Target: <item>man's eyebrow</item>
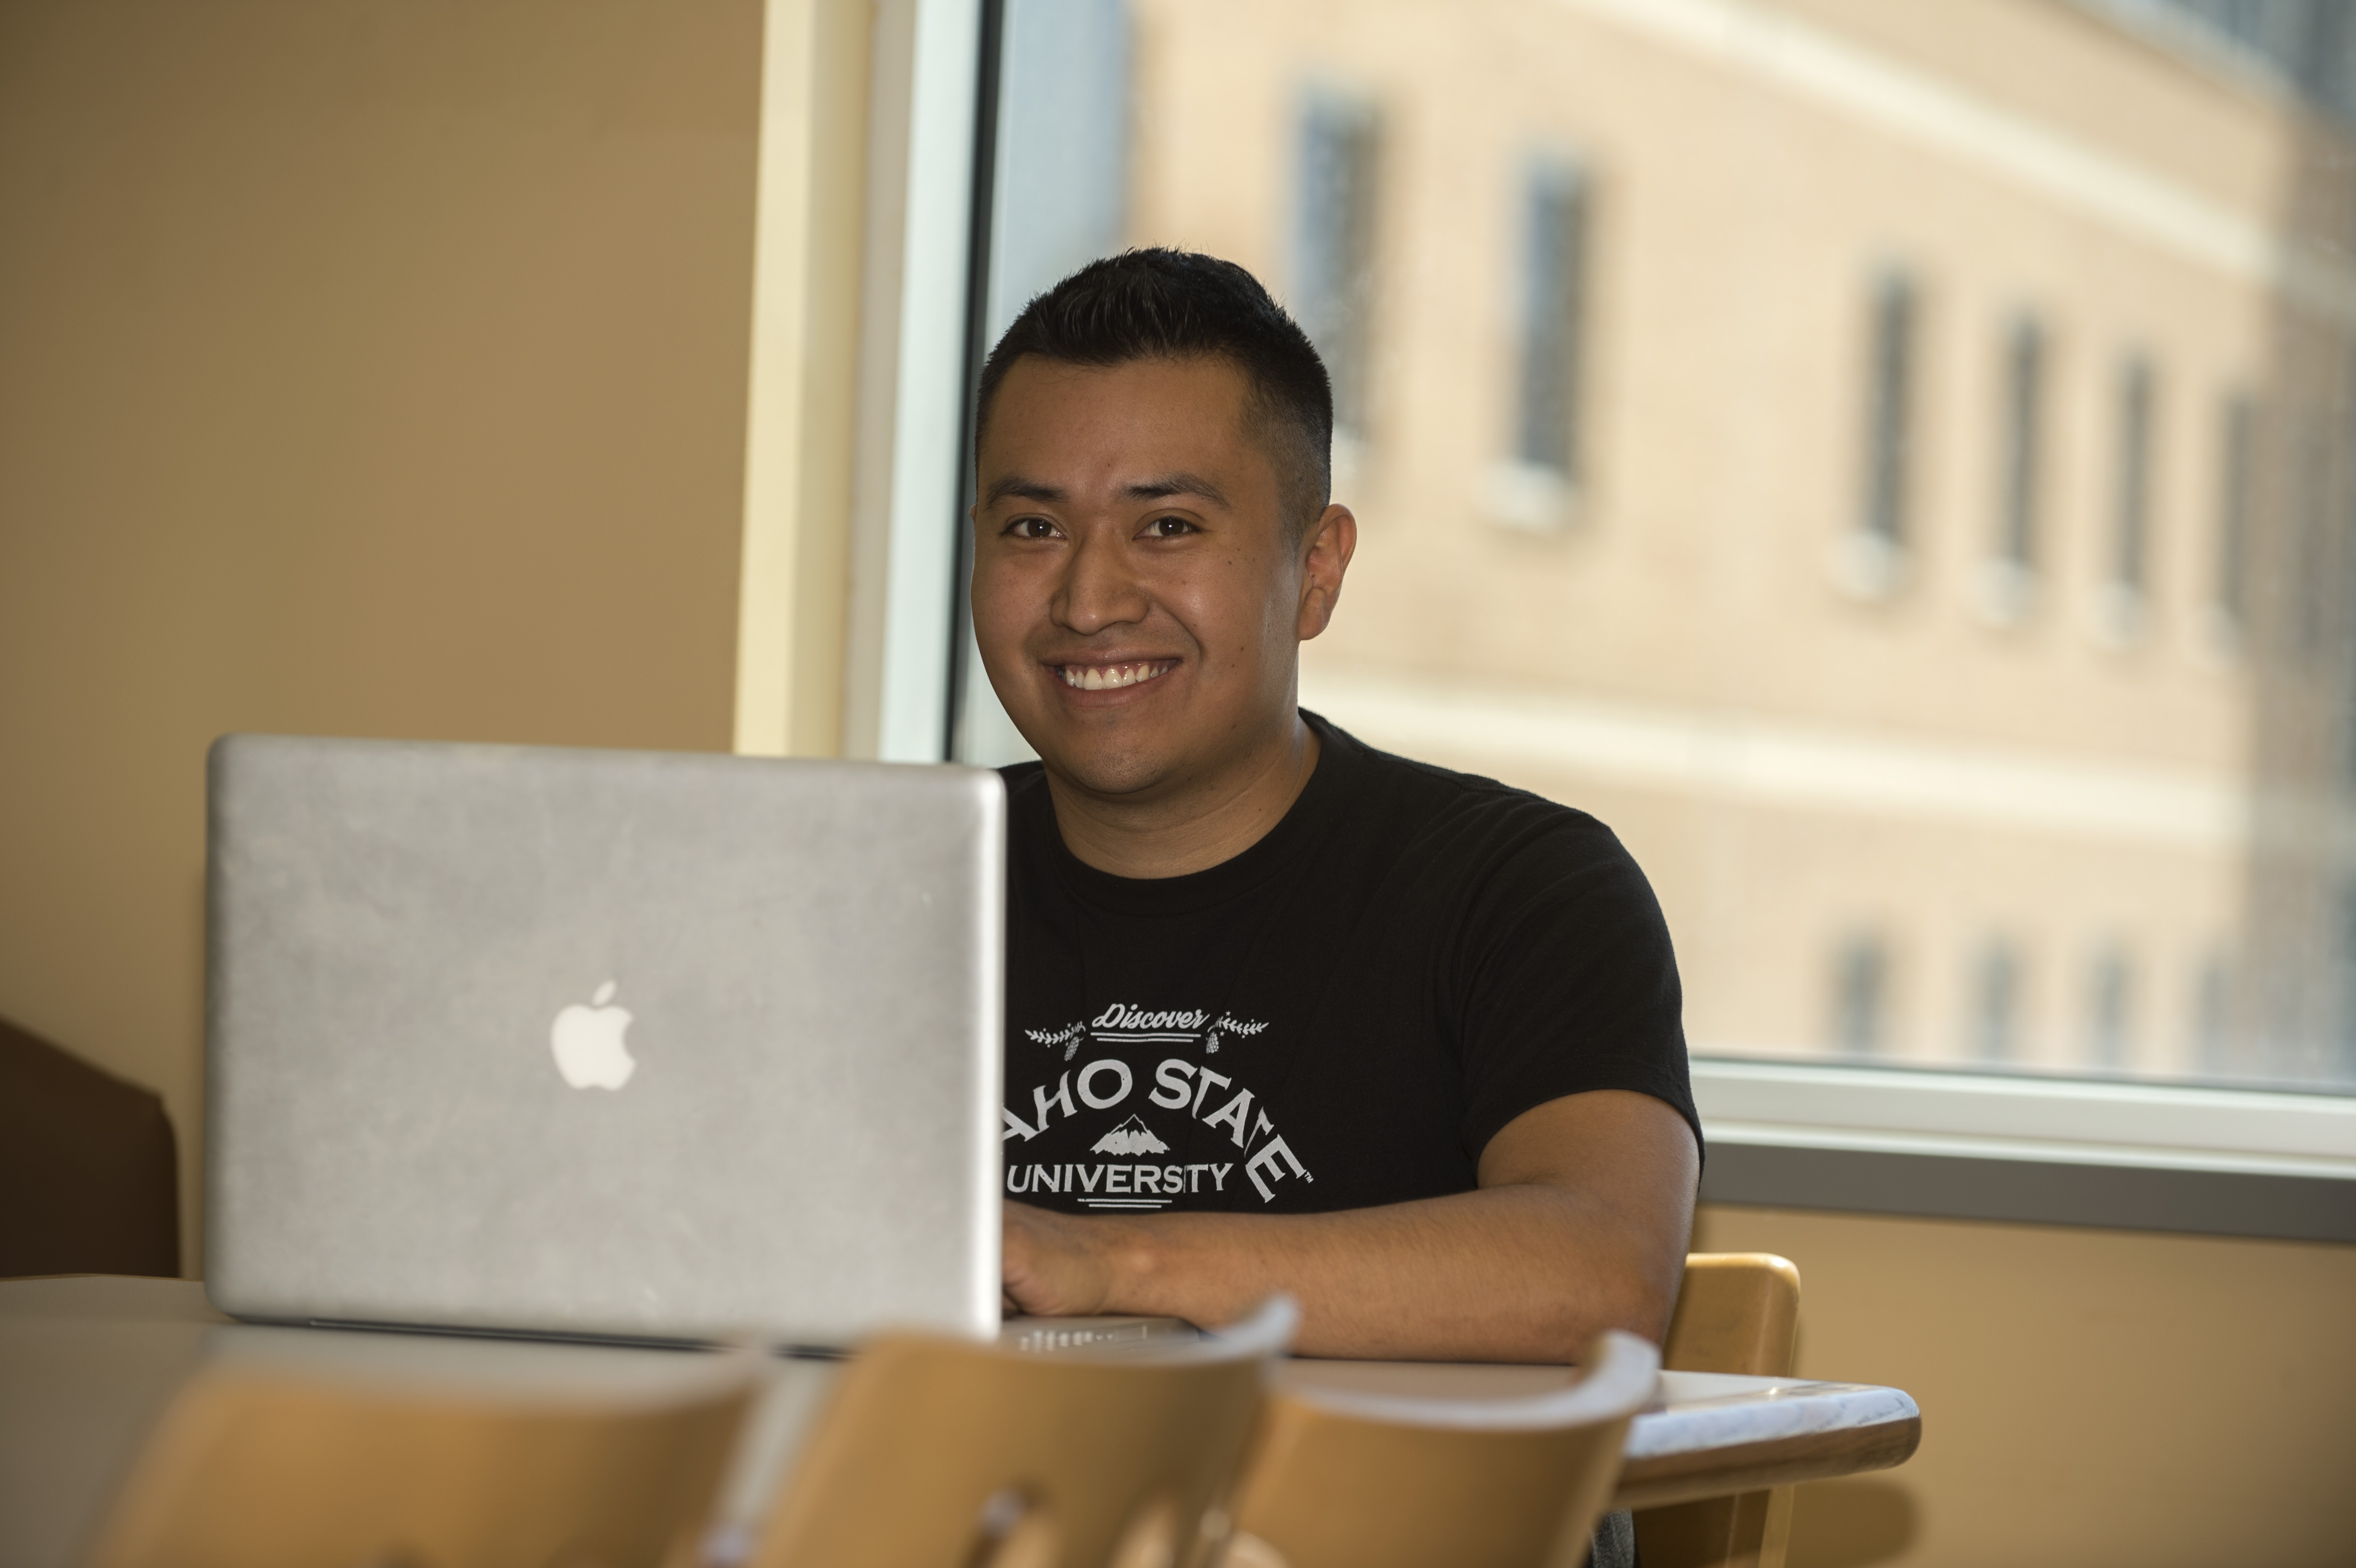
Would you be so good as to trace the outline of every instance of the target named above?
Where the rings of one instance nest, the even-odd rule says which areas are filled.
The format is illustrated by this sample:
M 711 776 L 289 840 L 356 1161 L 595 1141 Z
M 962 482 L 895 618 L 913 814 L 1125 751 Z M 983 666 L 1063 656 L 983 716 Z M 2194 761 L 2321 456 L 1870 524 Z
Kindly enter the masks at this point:
M 1059 503 L 1067 499 L 1066 492 L 1058 486 L 1017 475 L 1008 475 L 998 480 L 989 488 L 983 503 L 986 507 L 1004 498 L 1014 497 L 1045 503 Z
M 1178 495 L 1192 495 L 1226 508 L 1229 504 L 1223 491 L 1210 480 L 1191 473 L 1181 472 L 1131 484 L 1124 487 L 1124 495 L 1132 499 L 1157 499 Z

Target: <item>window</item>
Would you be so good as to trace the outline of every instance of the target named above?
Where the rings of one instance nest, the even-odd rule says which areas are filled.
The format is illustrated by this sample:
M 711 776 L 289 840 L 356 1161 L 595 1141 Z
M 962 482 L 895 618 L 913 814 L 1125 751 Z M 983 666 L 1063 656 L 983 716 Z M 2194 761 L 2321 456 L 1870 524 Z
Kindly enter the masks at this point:
M 995 220 L 989 227 L 990 261 L 982 338 L 993 343 L 1028 301 L 1077 267 L 1120 248 L 1127 216 L 1130 156 L 1128 78 L 1131 49 L 1128 9 L 1117 0 L 1018 0 L 1005 6 L 991 185 Z
M 1004 7 L 993 126 L 986 146 L 991 210 L 987 227 L 988 263 L 981 271 L 975 348 L 992 345 L 1031 299 L 1078 267 L 1120 249 L 1128 217 L 1132 48 L 1130 10 L 1121 0 L 1012 0 Z M 1035 756 L 983 677 L 961 613 L 957 613 L 958 661 L 949 682 L 951 753 L 964 761 L 994 767 Z
M 1579 169 L 1557 158 L 1534 159 L 1523 179 L 1521 253 L 1517 292 L 1518 352 L 1513 456 L 1492 478 L 1490 509 L 1500 522 L 1537 531 L 1568 523 L 1583 472 L 1580 421 L 1588 233 L 1588 184 Z
M 1337 435 L 1357 442 L 1366 437 L 1370 395 L 1376 188 L 1379 173 L 1376 116 L 1370 105 L 1322 91 L 1311 94 L 1301 115 L 1293 309 L 1326 363 L 1333 384 Z
M 1579 362 L 1585 248 L 1585 185 L 1577 172 L 1559 165 L 1543 164 L 1533 171 L 1528 182 L 1517 456 L 1525 463 L 1553 469 L 1574 480 L 1578 475 Z
M 2152 502 L 2153 374 L 2148 359 L 2138 352 L 2125 359 L 2117 379 L 2112 535 L 2107 581 L 2099 608 L 2101 630 L 2111 642 L 2128 642 L 2141 635 L 2147 615 Z
M 2339 896 L 2340 938 L 2335 1026 L 2338 1066 L 2342 1076 L 2356 1079 L 2356 880 L 2344 884 Z
M 1879 277 L 1871 292 L 1869 315 L 1861 507 L 1857 531 L 1848 542 L 1842 562 L 1843 582 L 1854 592 L 1871 597 L 1895 587 L 1908 546 L 1914 441 L 1915 367 L 1918 306 L 1916 287 L 1909 275 L 1892 272 Z
M 2290 582 L 2288 643 L 2292 657 L 2309 665 L 2320 660 L 2327 633 L 2329 557 L 2330 453 L 2322 431 L 2312 417 L 2301 421 L 2290 459 L 2289 521 L 2294 565 Z
M 1994 623 L 2006 625 L 2020 620 L 2029 609 L 2037 578 L 2040 539 L 2047 347 L 2044 327 L 2036 316 L 2024 315 L 2013 321 L 2004 341 L 1997 489 L 1998 509 L 1995 550 L 1981 580 L 1981 610 Z
M 2013 1060 L 2019 1051 L 2022 976 L 2022 959 L 2014 944 L 1999 937 L 1987 943 L 1977 955 L 1972 985 L 1972 1051 L 1981 1061 L 1998 1063 Z
M 1706 0 L 1680 8 L 1505 0 L 1480 9 L 1371 0 L 1346 11 L 1292 0 L 1009 0 L 1003 120 L 1023 103 L 1125 161 L 1094 247 L 1177 243 L 1233 257 L 1269 282 L 1325 353 L 1338 398 L 1336 492 L 1365 522 L 1341 613 L 1302 656 L 1301 700 L 1370 742 L 1590 809 L 1622 835 L 1651 875 L 1679 950 L 1697 1084 L 1716 1138 L 2015 1158 L 2051 1143 L 2081 1166 L 2190 1149 L 2183 1169 L 2356 1172 L 2356 950 L 2339 850 L 2356 805 L 2356 275 L 2327 202 L 2285 202 L 2222 182 L 2199 149 L 2232 142 L 2293 169 L 2356 164 L 2356 74 L 2317 41 L 2241 27 L 2244 7 L 2179 3 L 2016 7 L 1898 7 L 1869 28 L 1833 8 Z M 1023 15 L 1068 5 L 1123 18 L 1118 106 L 1055 111 L 1055 68 L 1024 71 Z M 2022 82 L 1944 63 L 2045 48 L 2104 61 L 2064 114 Z M 1028 182 L 1001 160 L 995 222 L 1044 234 L 1059 192 L 1098 188 L 1051 169 Z M 1566 529 L 1608 485 L 1611 528 Z M 1540 545 L 1496 524 L 1563 532 Z M 1382 461 L 1351 466 L 1370 432 Z
M 2135 975 L 2125 948 L 2112 944 L 2098 951 L 2090 965 L 2088 993 L 2088 1044 L 2085 1055 L 2090 1064 L 2115 1071 L 2129 1064 L 2130 1029 Z
M 2196 1067 L 2220 1075 L 2228 1068 L 2231 1015 L 2231 976 L 2226 958 L 2212 954 L 2199 965 L 2192 1005 L 2192 1045 Z
M 2340 569 L 2350 584 L 2340 602 L 2341 623 L 2337 630 L 2342 694 L 2339 758 L 2340 788 L 2346 795 L 2356 795 L 2356 353 L 2351 353 L 2343 368 L 2336 479 L 2339 486 L 2334 515 L 2322 520 L 2328 544 L 2342 551 Z M 2348 948 L 2351 1020 L 2356 1020 L 2356 943 Z M 2356 1056 L 2351 1056 L 2351 1078 L 2356 1078 Z
M 1886 1048 L 1889 1035 L 1890 957 L 1886 944 L 1877 934 L 1862 933 L 1847 938 L 1837 952 L 1834 976 L 1834 1044 L 1837 1051 L 1850 1056 L 1869 1056 Z
M 2219 423 L 2219 444 L 2214 612 L 2219 642 L 2229 648 L 2239 644 L 2249 613 L 2247 583 L 2254 457 L 2254 411 L 2248 395 L 2235 392 L 2222 400 Z

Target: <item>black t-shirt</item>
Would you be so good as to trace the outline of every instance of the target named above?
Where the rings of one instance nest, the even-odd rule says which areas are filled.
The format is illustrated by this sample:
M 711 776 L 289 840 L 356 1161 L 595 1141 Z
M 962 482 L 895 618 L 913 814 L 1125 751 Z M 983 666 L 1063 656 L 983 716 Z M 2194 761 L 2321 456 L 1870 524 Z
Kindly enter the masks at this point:
M 1008 1016 L 1004 1144 L 1007 1193 L 1032 1203 L 1084 1213 L 1173 1210 L 1301 1212 L 1358 1208 L 1473 1189 L 1480 1151 L 1515 1115 L 1558 1096 L 1603 1088 L 1642 1091 L 1672 1105 L 1695 1126 L 1672 944 L 1648 882 L 1613 834 L 1592 817 L 1505 785 L 1376 752 L 1309 713 L 1322 743 L 1320 763 L 1281 823 L 1243 854 L 1205 871 L 1163 880 L 1124 879 L 1087 867 L 1064 846 L 1039 763 L 1004 769 L 1010 794 Z

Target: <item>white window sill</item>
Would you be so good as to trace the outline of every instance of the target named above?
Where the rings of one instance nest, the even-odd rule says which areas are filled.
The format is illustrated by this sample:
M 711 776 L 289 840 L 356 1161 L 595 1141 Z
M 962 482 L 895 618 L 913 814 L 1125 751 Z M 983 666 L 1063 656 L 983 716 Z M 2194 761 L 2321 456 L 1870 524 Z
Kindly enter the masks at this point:
M 1524 462 L 1502 462 L 1492 465 L 1484 476 L 1482 509 L 1491 521 L 1508 529 L 1541 535 L 1560 534 L 1576 526 L 1579 509 L 1578 487 L 1562 470 Z
M 1692 1062 L 1694 1090 L 1711 1152 L 1704 1195 L 1710 1201 L 2356 1242 L 2356 1096 L 2066 1080 L 1911 1069 L 1700 1058 Z
M 1912 559 L 1905 546 L 1883 535 L 1868 531 L 1853 531 L 1839 538 L 1834 544 L 1827 564 L 1832 582 L 1842 594 L 1855 600 L 1870 603 L 1892 598 L 1906 586 L 1911 577 Z
M 1900 1152 L 2116 1164 L 2356 1179 L 2356 1096 L 2285 1093 L 1704 1058 L 1691 1063 L 1695 1093 L 1708 1136 L 1731 1142 L 1791 1144 Z
M 2013 630 L 2026 624 L 2035 613 L 2040 594 L 2039 575 L 2019 560 L 1999 558 L 1983 561 L 1973 577 L 1973 603 L 1981 620 L 1991 626 Z

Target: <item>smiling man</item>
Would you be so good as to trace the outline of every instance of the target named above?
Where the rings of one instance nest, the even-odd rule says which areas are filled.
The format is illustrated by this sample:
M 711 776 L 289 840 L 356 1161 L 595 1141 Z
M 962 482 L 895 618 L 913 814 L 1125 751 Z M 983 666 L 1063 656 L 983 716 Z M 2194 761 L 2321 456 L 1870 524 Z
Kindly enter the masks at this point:
M 1681 1274 L 1700 1160 L 1670 941 L 1648 884 L 1615 837 L 1592 817 L 1493 782 L 1381 754 L 1296 705 L 1298 646 L 1329 624 L 1357 540 L 1355 518 L 1328 496 L 1332 409 L 1327 376 L 1309 340 L 1245 270 L 1203 255 L 1148 250 L 1092 264 L 1031 304 L 991 356 L 980 382 L 972 616 L 982 660 L 1002 704 L 1043 761 L 1006 770 L 1011 799 L 1004 1291 L 1012 1307 L 1040 1314 L 1142 1313 L 1220 1323 L 1280 1288 L 1301 1299 L 1305 1354 L 1568 1362 L 1605 1327 L 1662 1338 Z

